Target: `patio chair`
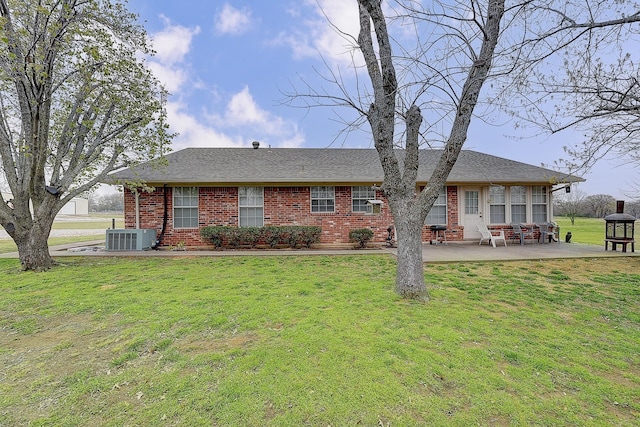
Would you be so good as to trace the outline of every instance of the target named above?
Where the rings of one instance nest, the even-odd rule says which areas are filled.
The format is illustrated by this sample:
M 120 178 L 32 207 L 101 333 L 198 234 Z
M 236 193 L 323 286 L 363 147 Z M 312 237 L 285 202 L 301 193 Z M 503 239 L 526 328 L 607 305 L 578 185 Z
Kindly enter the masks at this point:
M 506 239 L 504 234 L 504 230 L 498 230 L 490 231 L 484 223 L 477 224 L 477 228 L 481 235 L 481 237 L 479 245 L 482 245 L 483 242 L 486 241 L 490 242 L 493 247 L 496 248 L 496 241 L 502 240 L 507 247 Z M 500 234 L 493 234 L 498 233 Z
M 537 225 L 540 231 L 539 242 L 541 238 L 543 244 L 551 241 L 559 242 L 559 236 L 557 236 L 557 231 L 551 224 L 547 223 L 542 223 Z
M 520 239 L 520 245 L 524 245 L 526 237 L 528 237 L 532 240 L 534 240 L 534 236 L 533 227 L 526 227 L 521 224 L 512 223 L 511 226 L 513 230 L 515 237 Z

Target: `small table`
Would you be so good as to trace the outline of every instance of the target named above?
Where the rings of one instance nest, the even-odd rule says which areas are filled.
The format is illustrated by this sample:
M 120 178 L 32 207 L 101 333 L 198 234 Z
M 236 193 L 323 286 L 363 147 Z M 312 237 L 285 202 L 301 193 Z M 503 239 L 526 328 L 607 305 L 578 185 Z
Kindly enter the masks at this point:
M 434 240 L 435 240 L 435 244 L 442 243 L 447 243 L 446 236 L 447 225 L 431 225 L 430 227 L 431 231 L 431 235 L 432 239 L 430 239 L 430 245 L 432 245 Z M 442 240 L 439 242 L 439 238 L 438 237 L 439 232 L 441 232 Z

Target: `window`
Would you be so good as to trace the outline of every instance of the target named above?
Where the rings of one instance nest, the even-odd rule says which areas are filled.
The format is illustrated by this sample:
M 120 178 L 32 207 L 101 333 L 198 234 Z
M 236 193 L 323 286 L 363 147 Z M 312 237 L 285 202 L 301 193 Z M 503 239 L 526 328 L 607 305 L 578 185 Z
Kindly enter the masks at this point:
M 426 218 L 425 223 L 431 225 L 447 225 L 447 199 L 446 188 L 443 186 L 440 190 L 438 197 L 434 203 Z
M 545 186 L 532 186 L 532 219 L 534 223 L 539 223 L 547 221 L 547 194 Z
M 479 215 L 479 192 L 474 190 L 469 191 L 465 191 L 465 215 Z
M 526 187 L 522 186 L 513 186 L 510 188 L 511 212 L 511 223 L 526 223 L 526 204 L 527 194 Z
M 321 212 L 334 212 L 335 206 L 335 191 L 333 186 L 317 186 L 315 187 L 311 187 L 311 211 L 320 213 Z
M 490 196 L 490 223 L 495 224 L 502 224 L 506 223 L 506 209 L 505 187 L 495 185 L 490 187 L 489 198 Z
M 173 224 L 174 228 L 198 228 L 198 187 L 175 187 L 173 190 Z
M 372 187 L 368 186 L 352 186 L 352 212 L 361 212 L 372 213 L 373 204 L 367 203 L 369 199 L 370 200 L 375 200 L 376 196 L 375 191 Z
M 239 227 L 248 227 L 252 226 L 261 227 L 264 223 L 264 192 L 262 187 L 239 187 Z

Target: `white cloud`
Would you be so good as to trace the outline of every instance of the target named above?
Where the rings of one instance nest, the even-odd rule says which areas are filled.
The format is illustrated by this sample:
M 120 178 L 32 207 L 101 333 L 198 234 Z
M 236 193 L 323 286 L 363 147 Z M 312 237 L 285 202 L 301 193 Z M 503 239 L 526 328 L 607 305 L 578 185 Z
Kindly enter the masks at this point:
M 300 147 L 304 141 L 304 136 L 295 122 L 286 120 L 260 107 L 251 94 L 248 86 L 233 94 L 226 93 L 218 88 L 203 87 L 201 80 L 194 76 L 186 59 L 191 50 L 193 38 L 200 33 L 199 27 L 189 28 L 173 24 L 165 18 L 165 29 L 151 36 L 158 54 L 147 61 L 149 66 L 171 95 L 167 107 L 167 118 L 171 131 L 179 134 L 173 141 L 173 149 L 177 150 L 188 147 L 226 147 L 249 146 L 255 139 L 273 146 Z M 203 92 L 207 94 L 207 98 L 217 106 L 221 106 L 220 111 L 213 114 L 194 115 L 192 102 Z
M 163 17 L 165 24 L 165 29 L 150 36 L 152 40 L 156 55 L 148 60 L 149 67 L 170 93 L 177 93 L 183 86 L 190 76 L 187 68 L 184 64 L 185 58 L 190 51 L 193 38 L 200 33 L 200 27 L 189 28 L 182 26 L 172 24 L 167 18 Z
M 258 140 L 267 145 L 278 147 L 299 147 L 303 145 L 305 138 L 295 122 L 286 120 L 259 107 L 251 95 L 247 86 L 241 91 L 232 95 L 221 114 L 204 115 L 200 118 L 188 113 L 188 106 L 185 101 L 173 101 L 168 103 L 167 108 L 168 121 L 171 131 L 180 134 L 173 140 L 173 149 L 177 150 L 188 147 L 248 147 L 253 140 Z
M 211 122 L 220 127 L 231 130 L 235 129 L 247 135 L 253 135 L 251 139 L 257 139 L 264 142 L 274 141 L 273 145 L 293 147 L 301 146 L 305 138 L 295 122 L 286 120 L 260 107 L 251 94 L 247 85 L 241 91 L 231 96 L 223 114 L 215 114 L 210 116 Z
M 355 50 L 356 42 L 359 30 L 359 19 L 357 2 L 341 0 L 305 0 L 305 4 L 314 12 L 314 16 L 303 21 L 303 27 L 293 34 L 281 34 L 278 42 L 289 45 L 296 58 L 317 57 L 319 53 L 328 63 L 335 63 L 343 65 L 352 65 L 354 53 L 358 65 L 362 64 L 360 53 Z M 295 9 L 289 10 L 290 15 L 298 19 L 301 12 Z
M 246 142 L 240 137 L 232 137 L 217 129 L 201 122 L 193 116 L 185 112 L 185 105 L 179 102 L 170 102 L 167 106 L 168 119 L 171 130 L 179 134 L 173 141 L 173 150 L 175 151 L 189 147 L 226 147 L 247 146 Z
M 170 93 L 177 93 L 187 79 L 187 72 L 182 69 L 178 69 L 166 66 L 158 62 L 149 61 L 148 65 L 156 78 L 158 78 L 165 88 Z
M 235 125 L 252 124 L 266 124 L 268 113 L 257 106 L 252 96 L 249 92 L 249 89 L 246 85 L 243 90 L 233 96 L 228 104 L 225 120 Z
M 184 61 L 185 56 L 190 52 L 192 39 L 201 32 L 199 27 L 190 28 L 178 25 L 172 25 L 168 18 L 163 17 L 166 27 L 161 31 L 152 35 L 153 45 L 156 52 L 155 57 L 162 63 L 170 65 Z
M 241 10 L 236 9 L 227 3 L 226 2 L 221 11 L 217 15 L 215 19 L 215 28 L 218 33 L 223 34 L 239 35 L 245 32 L 250 28 L 251 20 L 251 14 L 249 10 L 245 8 Z

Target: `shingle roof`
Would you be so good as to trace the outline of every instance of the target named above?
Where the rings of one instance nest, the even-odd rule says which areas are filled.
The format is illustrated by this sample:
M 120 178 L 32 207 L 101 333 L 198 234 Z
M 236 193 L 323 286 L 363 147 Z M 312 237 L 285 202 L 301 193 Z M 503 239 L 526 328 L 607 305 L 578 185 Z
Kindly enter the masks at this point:
M 167 183 L 177 184 L 206 183 L 222 185 L 236 183 L 382 183 L 383 173 L 377 151 L 373 149 L 253 148 L 188 148 L 166 155 L 166 166 L 155 167 L 145 164 L 112 173 L 110 177 L 116 181 L 139 179 L 150 184 Z M 577 177 L 569 177 L 564 173 L 470 150 L 463 150 L 448 178 L 449 183 L 563 183 L 584 181 Z M 418 182 L 427 182 L 442 150 L 421 149 Z M 399 159 L 404 151 L 398 151 Z

